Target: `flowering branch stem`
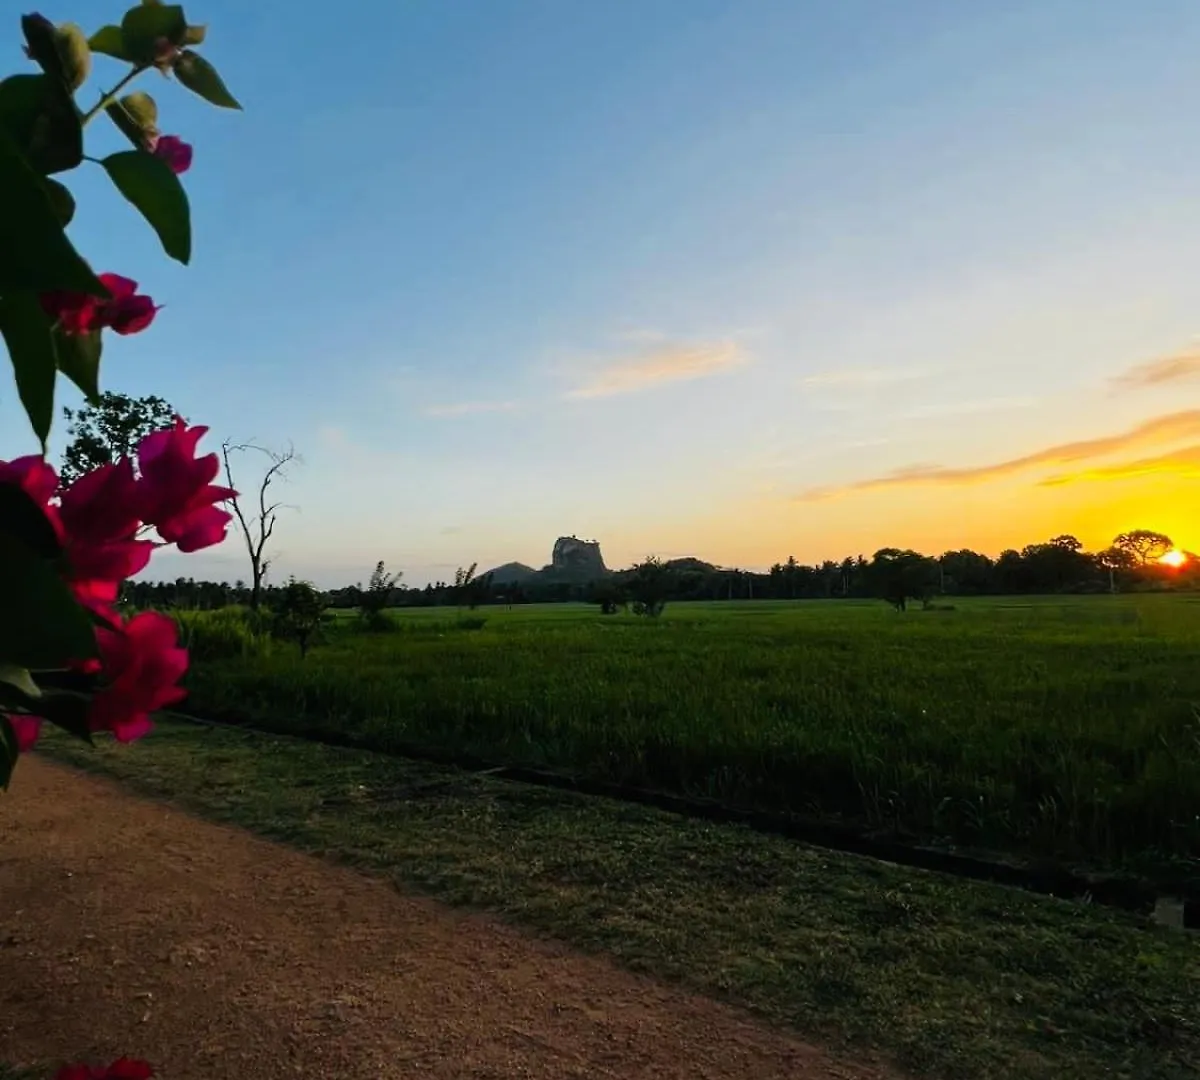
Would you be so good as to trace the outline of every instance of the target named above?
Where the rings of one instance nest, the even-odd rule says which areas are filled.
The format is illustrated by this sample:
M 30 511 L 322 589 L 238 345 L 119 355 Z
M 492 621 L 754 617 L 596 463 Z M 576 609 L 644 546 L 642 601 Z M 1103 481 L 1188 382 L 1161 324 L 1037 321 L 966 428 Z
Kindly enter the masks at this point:
M 114 102 L 123 89 L 135 78 L 147 69 L 147 65 L 140 65 L 135 67 L 129 72 L 108 92 L 103 94 L 99 102 L 82 116 L 80 125 L 85 126 L 103 109 Z

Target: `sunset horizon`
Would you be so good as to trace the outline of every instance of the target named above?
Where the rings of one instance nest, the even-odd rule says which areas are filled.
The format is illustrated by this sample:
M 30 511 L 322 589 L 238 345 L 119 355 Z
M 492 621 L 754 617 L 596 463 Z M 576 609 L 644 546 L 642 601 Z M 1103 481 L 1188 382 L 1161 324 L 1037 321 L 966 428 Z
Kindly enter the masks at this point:
M 1200 217 L 1189 180 L 1199 165 L 1181 103 L 1199 93 L 1200 14 L 1184 7 L 1147 13 L 1079 0 L 963 8 L 928 0 L 885 13 L 862 0 L 826 12 L 788 6 L 747 11 L 714 0 L 568 10 L 538 1 L 466 13 L 371 4 L 373 32 L 396 50 L 387 66 L 360 66 L 350 27 L 279 26 L 229 0 L 211 0 L 213 25 L 236 22 L 222 58 L 246 110 L 227 119 L 188 97 L 173 106 L 171 126 L 198 147 L 186 178 L 199 239 L 189 267 L 162 266 L 155 236 L 127 229 L 134 211 L 89 169 L 72 235 L 101 269 L 115 266 L 150 289 L 162 314 L 102 369 L 101 389 L 136 395 L 153 392 L 221 440 L 295 448 L 302 458 L 284 488 L 274 572 L 332 585 L 364 576 L 381 557 L 418 585 L 471 563 L 537 562 L 560 534 L 596 535 L 616 567 L 656 553 L 760 570 L 790 555 L 809 563 L 894 546 L 998 552 L 1071 532 L 1093 551 L 1131 528 L 1157 528 L 1186 550 L 1200 547 L 1194 489 L 1200 466 Z M 236 580 L 244 555 L 233 539 L 186 561 L 166 553 L 146 573 Z M 14 394 L 0 397 L 0 457 L 32 452 Z M 305 71 L 321 71 L 321 104 L 295 123 L 295 103 L 311 95 Z M 369 146 L 369 163 L 337 164 L 329 146 Z M 267 73 L 260 60 L 283 42 L 295 65 Z M 61 421 L 50 434 L 50 460 L 58 461 L 69 437 Z M 71 0 L 59 16 L 87 23 L 91 6 Z M 56 408 L 79 406 L 79 393 L 61 379 Z M 226 246 L 205 239 L 219 225 L 234 229 Z M 98 146 L 121 137 L 97 128 Z

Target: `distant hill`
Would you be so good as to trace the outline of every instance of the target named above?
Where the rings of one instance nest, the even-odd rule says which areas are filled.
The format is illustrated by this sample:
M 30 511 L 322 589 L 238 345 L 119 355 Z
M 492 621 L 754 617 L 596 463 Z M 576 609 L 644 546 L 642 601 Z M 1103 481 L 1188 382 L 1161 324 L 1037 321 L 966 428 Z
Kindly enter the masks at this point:
M 581 540 L 573 536 L 557 538 L 552 550 L 551 562 L 539 571 L 519 562 L 511 562 L 490 571 L 494 584 L 525 584 L 533 582 L 585 584 L 607 577 L 609 572 L 604 562 L 599 543 L 593 540 Z
M 668 568 L 676 571 L 687 572 L 714 573 L 719 569 L 715 565 L 695 557 L 682 557 L 668 560 L 664 565 Z
M 538 577 L 540 571 L 519 562 L 509 562 L 489 572 L 494 583 L 498 585 L 505 584 L 522 584 Z

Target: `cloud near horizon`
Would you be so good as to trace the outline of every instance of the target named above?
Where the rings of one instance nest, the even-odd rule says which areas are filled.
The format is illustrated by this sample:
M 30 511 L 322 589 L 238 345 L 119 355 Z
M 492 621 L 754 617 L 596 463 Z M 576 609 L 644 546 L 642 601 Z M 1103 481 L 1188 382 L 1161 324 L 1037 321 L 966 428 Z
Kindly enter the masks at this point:
M 898 469 L 889 474 L 857 481 L 838 487 L 813 488 L 799 495 L 798 502 L 813 502 L 853 493 L 918 485 L 965 485 L 985 482 L 1043 466 L 1063 466 L 1139 448 L 1168 444 L 1184 439 L 1200 437 L 1200 409 L 1177 412 L 1152 418 L 1123 432 L 1091 439 L 1053 445 L 1026 455 L 980 466 L 951 467 L 935 464 L 917 464 Z M 1107 470 L 1087 470 L 1074 474 L 1069 473 L 1053 479 L 1059 484 L 1069 483 L 1076 478 L 1101 478 L 1087 475 L 1111 471 L 1114 479 L 1123 467 L 1119 465 Z M 1149 470 L 1146 463 L 1154 459 L 1144 459 L 1140 464 L 1143 473 Z M 1159 460 L 1166 461 L 1172 455 L 1163 455 Z M 1134 461 L 1124 468 L 1139 466 Z
M 1150 475 L 1176 475 L 1189 478 L 1200 478 L 1200 444 L 1194 444 L 1163 454 L 1146 457 L 1115 465 L 1092 468 L 1048 477 L 1039 482 L 1039 486 L 1052 487 L 1079 482 L 1120 480 Z
M 499 401 L 495 402 L 479 401 L 462 402 L 427 406 L 423 411 L 426 416 L 434 418 L 450 418 L 489 413 L 514 411 L 519 407 L 519 403 L 514 401 Z
M 1200 344 L 1172 355 L 1137 365 L 1111 380 L 1114 386 L 1120 388 L 1144 388 L 1200 378 Z
M 746 364 L 749 358 L 736 342 L 725 341 L 696 345 L 673 344 L 647 350 L 635 359 L 618 362 L 595 372 L 589 381 L 565 394 L 568 399 L 590 399 L 637 392 L 669 383 L 705 378 Z

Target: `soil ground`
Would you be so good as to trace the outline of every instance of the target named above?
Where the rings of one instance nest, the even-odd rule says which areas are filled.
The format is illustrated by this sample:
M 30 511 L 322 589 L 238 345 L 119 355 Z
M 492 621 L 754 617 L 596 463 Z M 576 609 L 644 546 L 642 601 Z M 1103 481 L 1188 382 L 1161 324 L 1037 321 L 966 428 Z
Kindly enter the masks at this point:
M 149 1058 L 166 1080 L 275 1080 L 279 1078 L 533 1078 L 883 1080 L 885 1070 L 851 1063 L 768 1027 L 730 1007 L 619 969 L 614 964 L 523 933 L 491 917 L 458 912 L 400 892 L 392 885 L 130 794 L 113 783 L 31 756 L 20 761 L 9 794 L 0 797 L 0 1063 L 57 1065 L 67 1058 L 106 1061 L 124 1054 Z

